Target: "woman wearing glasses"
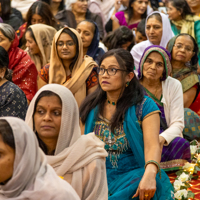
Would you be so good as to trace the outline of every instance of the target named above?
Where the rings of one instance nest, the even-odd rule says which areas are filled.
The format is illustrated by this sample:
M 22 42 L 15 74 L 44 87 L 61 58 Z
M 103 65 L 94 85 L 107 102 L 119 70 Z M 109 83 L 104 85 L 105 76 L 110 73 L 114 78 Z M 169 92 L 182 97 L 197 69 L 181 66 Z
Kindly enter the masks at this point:
M 134 64 L 133 58 L 128 51 L 121 49 L 113 49 L 104 54 L 97 71 L 99 75 L 99 82 L 98 89 L 85 99 L 80 109 L 80 116 L 83 124 L 85 124 L 85 133 L 94 132 L 97 137 L 105 143 L 105 148 L 109 155 L 106 159 L 106 166 L 109 195 L 109 200 L 119 199 L 122 200 L 128 200 L 139 196 L 141 200 L 149 200 L 153 198 L 155 200 L 165 199 L 166 200 L 173 199 L 173 194 L 169 180 L 165 173 L 160 170 L 160 159 L 159 130 L 160 126 L 159 113 L 160 112 L 153 100 L 143 95 L 143 89 L 133 72 Z M 158 174 L 156 177 L 157 171 L 162 176 L 161 181 Z M 142 115 L 139 120 L 138 115 Z
M 168 4 L 168 13 L 171 24 L 171 27 L 175 35 L 177 35 L 181 33 L 186 33 L 192 36 L 197 42 L 199 48 L 200 50 L 200 17 L 195 15 L 191 10 L 186 1 L 187 0 L 170 0 Z M 200 52 L 199 50 L 198 55 L 199 59 L 200 59 Z M 199 60 L 199 64 L 200 64 L 200 60 Z
M 56 33 L 54 37 L 52 45 L 50 63 L 46 65 L 40 70 L 39 75 L 40 77 L 38 83 L 39 88 L 46 84 L 51 83 L 55 83 L 63 85 L 69 89 L 74 95 L 77 102 L 79 106 L 86 96 L 87 95 L 95 90 L 98 82 L 97 77 L 97 73 L 94 68 L 98 65 L 94 62 L 92 58 L 88 56 L 83 57 L 83 46 L 81 38 L 78 32 L 74 29 L 65 27 Z
M 177 36 L 176 36 L 170 40 L 168 45 L 168 49 L 171 54 L 172 58 L 171 62 L 172 66 L 172 77 L 176 78 L 177 79 L 181 82 L 183 90 L 184 106 L 186 108 L 190 108 L 194 111 L 199 115 L 200 115 L 200 96 L 198 95 L 199 91 L 199 81 L 197 73 L 197 69 L 198 59 L 197 55 L 198 51 L 198 47 L 196 42 L 194 38 L 188 34 L 181 34 Z
M 116 13 L 113 19 L 113 30 L 115 30 L 121 26 L 126 26 L 130 29 L 137 28 L 137 26 L 141 20 L 146 18 L 147 16 L 147 12 L 148 0 L 130 0 L 129 3 L 129 5 L 126 11 L 121 11 Z
M 172 76 L 180 81 L 182 85 L 183 93 L 184 106 L 185 110 L 184 116 L 185 124 L 185 128 L 183 133 L 185 138 L 191 140 L 200 138 L 200 131 L 199 126 L 200 120 L 199 115 L 200 117 L 200 92 L 199 81 L 197 73 L 198 57 L 197 58 L 198 51 L 198 47 L 195 39 L 191 36 L 187 34 L 181 34 L 171 39 L 168 45 L 168 49 L 171 54 L 172 58 L 171 62 L 172 66 Z

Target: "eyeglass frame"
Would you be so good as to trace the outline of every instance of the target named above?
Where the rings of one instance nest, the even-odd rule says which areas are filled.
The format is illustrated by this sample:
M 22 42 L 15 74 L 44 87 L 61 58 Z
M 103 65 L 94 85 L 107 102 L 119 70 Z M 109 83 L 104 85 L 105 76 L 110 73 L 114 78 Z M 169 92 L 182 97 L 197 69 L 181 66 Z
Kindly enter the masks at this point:
M 179 48 L 178 46 L 177 48 L 177 44 L 176 44 L 173 45 L 178 49 L 182 49 L 183 47 L 185 51 L 190 52 L 194 52 L 194 48 L 193 50 L 188 50 L 187 51 L 186 46 L 182 45 L 183 44 L 178 44 L 179 45 L 183 46 Z
M 106 71 L 109 76 L 113 76 L 116 75 L 117 71 L 124 71 L 128 72 L 127 70 L 112 68 L 104 69 L 106 68 L 96 67 L 97 73 L 99 75 L 104 75 Z M 116 70 L 115 73 L 116 74 L 110 75 L 108 71 L 110 69 L 115 69 Z M 100 71 L 98 70 L 103 69 L 104 70 L 103 74 L 99 74 Z

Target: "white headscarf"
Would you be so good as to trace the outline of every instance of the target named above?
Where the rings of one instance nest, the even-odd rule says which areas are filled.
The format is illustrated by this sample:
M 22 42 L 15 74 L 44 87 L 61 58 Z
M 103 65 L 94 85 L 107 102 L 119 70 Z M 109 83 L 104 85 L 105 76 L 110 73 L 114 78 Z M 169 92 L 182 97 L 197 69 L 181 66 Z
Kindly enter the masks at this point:
M 35 102 L 39 95 L 44 91 L 51 91 L 58 95 L 62 102 L 62 108 L 61 125 L 59 135 L 55 152 L 54 156 L 47 156 L 48 163 L 55 169 L 56 173 L 60 176 L 64 176 L 64 179 L 70 182 L 72 186 L 78 194 L 81 199 L 86 200 L 94 200 L 104 200 L 108 199 L 108 193 L 106 173 L 105 164 L 105 158 L 107 157 L 107 153 L 104 147 L 104 143 L 96 137 L 94 133 L 91 133 L 87 135 L 81 135 L 79 123 L 79 113 L 78 106 L 74 97 L 70 90 L 63 86 L 58 84 L 48 84 L 41 88 L 36 94 L 30 104 L 27 113 L 26 117 L 26 121 L 33 130 L 33 114 L 35 106 Z M 71 175 L 70 180 L 69 179 L 69 174 Z
M 167 15 L 159 12 L 157 11 L 156 11 L 152 13 L 146 18 L 146 23 L 147 23 L 148 18 L 155 13 L 159 13 L 162 19 L 162 36 L 161 41 L 159 45 L 165 48 L 166 48 L 167 45 L 169 41 L 173 36 L 174 38 L 174 34 L 171 28 L 170 22 Z M 153 44 L 148 40 L 142 42 L 136 45 L 132 48 L 130 53 L 131 53 L 134 59 L 135 70 L 134 71 L 137 77 L 138 73 L 138 71 L 140 60 L 142 56 L 145 49 Z M 145 25 L 146 28 L 146 24 Z M 147 37 L 148 39 L 148 36 Z
M 24 199 L 32 200 L 38 200 L 44 198 L 50 200 L 65 200 L 66 196 L 71 200 L 77 200 L 80 198 L 78 196 L 70 185 L 57 176 L 52 167 L 48 165 L 44 153 L 40 149 L 35 135 L 25 122 L 20 119 L 12 117 L 2 117 L 1 119 L 6 120 L 9 124 L 13 132 L 15 145 L 15 153 L 14 168 L 12 178 L 4 185 L 0 186 L 0 200 L 26 200 Z

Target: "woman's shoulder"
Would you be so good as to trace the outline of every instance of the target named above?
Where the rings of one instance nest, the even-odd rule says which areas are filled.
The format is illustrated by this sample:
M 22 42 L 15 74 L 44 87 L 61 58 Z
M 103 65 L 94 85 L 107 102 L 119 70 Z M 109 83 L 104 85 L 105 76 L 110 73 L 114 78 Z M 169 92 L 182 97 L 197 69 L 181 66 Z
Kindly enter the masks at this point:
M 168 87 L 174 86 L 172 87 L 173 89 L 175 85 L 177 88 L 177 86 L 181 86 L 181 85 L 180 81 L 170 76 L 168 76 L 166 80 L 162 82 L 164 83 L 161 85 L 165 86 L 169 86 Z
M 47 84 L 49 80 L 49 71 L 50 63 L 46 64 L 38 73 L 38 74 L 42 80 L 46 82 Z
M 120 17 L 124 17 L 125 19 L 125 15 L 124 11 L 120 11 L 115 14 L 115 15 L 117 18 Z
M 9 94 L 16 96 L 18 93 L 22 98 L 24 96 L 25 98 L 25 95 L 23 91 L 15 84 L 12 82 L 8 81 L 2 85 L 6 92 L 10 91 L 9 92 Z

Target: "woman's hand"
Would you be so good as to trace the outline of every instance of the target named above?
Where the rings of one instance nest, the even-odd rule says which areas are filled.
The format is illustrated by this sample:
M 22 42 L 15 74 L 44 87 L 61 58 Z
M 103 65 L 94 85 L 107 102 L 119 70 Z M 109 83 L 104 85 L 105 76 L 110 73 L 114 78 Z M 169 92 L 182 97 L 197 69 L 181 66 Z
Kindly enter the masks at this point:
M 156 183 L 155 176 L 151 176 L 153 175 L 149 173 L 147 174 L 145 173 L 141 181 L 135 194 L 132 198 L 138 197 L 139 195 L 139 199 L 142 200 L 150 200 L 154 196 L 156 189 Z

